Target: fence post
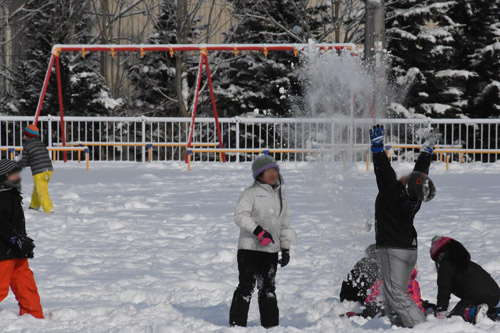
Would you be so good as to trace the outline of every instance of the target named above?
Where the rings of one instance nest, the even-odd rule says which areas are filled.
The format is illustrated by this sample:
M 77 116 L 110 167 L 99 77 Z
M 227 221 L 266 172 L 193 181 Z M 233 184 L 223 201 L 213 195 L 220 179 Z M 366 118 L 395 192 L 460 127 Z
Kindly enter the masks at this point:
M 142 151 L 142 162 L 145 163 L 146 159 L 146 145 L 145 147 L 146 141 L 146 118 L 143 116 L 141 116 L 142 126 L 142 144 L 143 142 Z
M 47 118 L 48 128 L 48 146 L 51 147 L 52 147 L 53 144 L 52 139 L 52 116 L 49 115 Z
M 235 117 L 236 131 L 236 150 L 239 150 L 240 148 L 240 121 L 239 117 Z M 236 162 L 240 163 L 240 153 L 238 152 L 236 152 Z

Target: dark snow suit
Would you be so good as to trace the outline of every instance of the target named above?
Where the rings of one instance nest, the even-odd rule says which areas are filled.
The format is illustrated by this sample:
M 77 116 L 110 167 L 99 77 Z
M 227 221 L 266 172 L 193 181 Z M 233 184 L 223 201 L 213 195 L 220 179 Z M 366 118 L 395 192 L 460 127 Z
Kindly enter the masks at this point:
M 239 280 L 239 284 L 234 293 L 230 313 L 230 325 L 246 326 L 251 297 L 257 281 L 259 310 L 261 319 L 261 325 L 264 327 L 273 327 L 279 325 L 279 311 L 275 291 L 275 282 L 278 260 L 278 253 L 268 253 L 259 251 L 243 250 L 238 250 L 237 261 L 238 259 Z
M 470 261 L 465 270 L 457 267 L 445 254 L 439 263 L 437 284 L 438 284 L 437 311 L 446 311 L 448 308 L 450 295 L 453 294 L 462 300 L 450 312 L 450 316 L 456 315 L 463 316 L 466 308 L 472 305 L 488 304 L 490 310 L 497 306 L 500 299 L 500 288 L 493 278 L 479 265 L 472 261 Z
M 39 296 L 33 274 L 29 267 L 27 258 L 32 256 L 32 252 L 28 253 L 24 253 L 10 242 L 11 237 L 22 235 L 26 237 L 25 220 L 22 204 L 22 198 L 16 189 L 0 186 L 0 301 L 4 300 L 8 295 L 10 286 L 18 301 L 21 315 L 28 313 L 37 318 L 44 318 Z
M 343 281 L 340 293 L 340 299 L 342 303 L 345 300 L 352 301 L 356 301 L 362 304 L 364 303 L 367 296 L 367 292 L 372 285 L 380 278 L 380 274 L 377 259 L 375 258 L 365 257 L 358 261 L 348 275 L 346 280 Z
M 408 196 L 404 186 L 398 179 L 385 152 L 372 154 L 379 193 L 376 200 L 375 211 L 376 242 L 384 284 L 384 296 L 386 312 L 393 324 L 408 327 L 412 327 L 417 324 L 425 321 L 425 316 L 412 299 L 407 292 L 407 285 L 410 280 L 413 269 L 417 261 L 417 234 L 413 224 L 414 217 L 421 207 L 421 201 L 411 200 Z M 414 170 L 428 174 L 431 158 L 430 154 L 423 152 L 418 157 Z

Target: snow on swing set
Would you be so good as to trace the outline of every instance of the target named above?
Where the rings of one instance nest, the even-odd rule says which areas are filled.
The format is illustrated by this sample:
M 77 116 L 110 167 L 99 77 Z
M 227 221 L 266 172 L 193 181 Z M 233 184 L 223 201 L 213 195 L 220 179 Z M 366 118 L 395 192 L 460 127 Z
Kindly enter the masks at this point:
M 55 44 L 52 49 L 51 56 L 38 103 L 34 120 L 34 124 L 37 125 L 54 65 L 55 63 L 58 92 L 62 146 L 66 148 L 66 138 L 64 118 L 60 65 L 59 57 L 62 52 L 81 52 L 82 57 L 85 58 L 87 52 L 109 52 L 114 59 L 116 52 L 139 52 L 142 59 L 148 52 L 168 52 L 170 57 L 174 57 L 175 52 L 200 52 L 200 56 L 195 95 L 192 108 L 192 120 L 190 126 L 190 132 L 187 147 L 186 161 L 190 170 L 191 155 L 193 152 L 191 148 L 195 122 L 203 69 L 205 65 L 215 123 L 219 142 L 215 145 L 220 155 L 221 162 L 226 162 L 225 153 L 216 105 L 215 97 L 210 70 L 208 56 L 208 51 L 231 51 L 237 56 L 240 51 L 257 51 L 262 52 L 267 57 L 269 51 L 292 51 L 296 57 L 300 51 L 303 51 L 312 46 L 308 44 L 138 44 L 122 45 L 118 44 L 112 45 L 84 44 L 86 45 L 62 44 Z M 352 43 L 322 43 L 313 45 L 326 53 L 331 50 L 342 51 L 348 51 L 354 55 L 358 55 L 356 45 Z M 67 162 L 67 151 L 63 151 L 64 157 L 64 162 Z

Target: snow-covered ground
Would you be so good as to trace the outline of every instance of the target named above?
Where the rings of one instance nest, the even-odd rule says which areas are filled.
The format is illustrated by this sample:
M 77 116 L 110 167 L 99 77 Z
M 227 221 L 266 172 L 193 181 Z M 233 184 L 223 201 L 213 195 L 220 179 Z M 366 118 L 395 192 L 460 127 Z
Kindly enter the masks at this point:
M 94 163 L 90 172 L 85 171 L 83 165 L 57 163 L 50 190 L 57 212 L 49 215 L 26 210 L 28 232 L 36 240 L 35 259 L 31 260 L 47 319 L 37 320 L 29 316 L 17 317 L 18 308 L 12 293 L 0 306 L 0 331 L 49 332 L 260 332 L 256 295 L 251 307 L 248 329 L 227 327 L 229 307 L 233 291 L 237 283 L 236 250 L 238 230 L 233 221 L 233 211 L 240 192 L 251 183 L 250 164 L 195 163 L 190 174 L 183 163 L 133 164 Z M 373 173 L 364 171 L 361 164 L 352 166 L 345 171 L 327 163 L 286 163 L 282 167 L 293 216 L 292 223 L 298 232 L 299 240 L 292 248 L 292 260 L 289 266 L 278 271 L 277 284 L 281 326 L 268 332 L 356 332 L 390 330 L 397 333 L 406 329 L 392 329 L 386 319 L 341 319 L 338 315 L 354 308 L 354 304 L 340 304 L 338 295 L 341 282 L 354 263 L 363 255 L 364 248 L 374 240 L 373 215 L 376 187 Z M 499 236 L 500 163 L 487 165 L 452 165 L 452 170 L 446 173 L 444 164 L 432 164 L 431 174 L 438 188 L 436 199 L 425 205 L 415 220 L 420 239 L 419 258 L 419 277 L 424 299 L 436 300 L 436 273 L 428 254 L 430 239 L 436 234 L 453 236 L 465 244 L 474 258 L 500 282 Z M 500 325 L 487 321 L 474 327 L 457 318 L 438 321 L 430 316 L 427 322 L 415 328 L 415 332 L 500 332 Z M 32 183 L 28 171 L 24 172 L 25 206 L 29 205 Z M 395 164 L 399 174 L 411 169 L 411 164 Z

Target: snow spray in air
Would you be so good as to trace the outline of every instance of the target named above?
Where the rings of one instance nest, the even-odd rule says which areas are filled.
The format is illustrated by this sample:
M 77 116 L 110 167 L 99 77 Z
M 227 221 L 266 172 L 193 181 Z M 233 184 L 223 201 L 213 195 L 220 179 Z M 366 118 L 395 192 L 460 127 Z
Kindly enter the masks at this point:
M 297 112 L 297 116 L 323 119 L 327 120 L 335 120 L 333 125 L 328 121 L 323 130 L 309 131 L 307 139 L 311 148 L 319 148 L 322 152 L 317 163 L 312 164 L 310 177 L 311 182 L 318 182 L 325 193 L 320 194 L 321 199 L 329 201 L 332 211 L 332 228 L 338 223 L 348 223 L 356 230 L 363 233 L 370 238 L 366 232 L 370 230 L 373 213 L 372 204 L 360 203 L 356 198 L 356 190 L 352 180 L 352 175 L 345 174 L 345 170 L 353 166 L 352 162 L 363 159 L 368 151 L 367 147 L 356 147 L 357 144 L 367 144 L 367 130 L 373 123 L 372 118 L 385 116 L 379 109 L 372 116 L 372 101 L 375 90 L 375 78 L 365 65 L 360 57 L 354 56 L 348 51 L 340 52 L 332 51 L 324 52 L 310 43 L 310 47 L 301 56 L 301 65 L 298 69 L 304 95 Z M 354 119 L 363 118 L 370 120 L 365 126 L 354 126 Z M 342 221 L 333 218 L 340 211 L 344 211 Z
M 346 119 L 351 117 L 360 118 L 371 116 L 369 106 L 374 93 L 374 79 L 360 57 L 352 55 L 351 51 L 332 51 L 324 52 L 310 43 L 310 47 L 301 54 L 301 65 L 299 69 L 300 77 L 304 92 L 303 108 L 301 116 L 325 118 Z

